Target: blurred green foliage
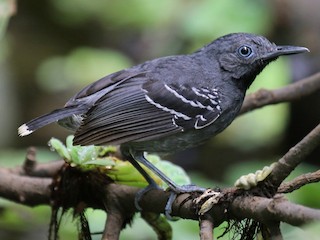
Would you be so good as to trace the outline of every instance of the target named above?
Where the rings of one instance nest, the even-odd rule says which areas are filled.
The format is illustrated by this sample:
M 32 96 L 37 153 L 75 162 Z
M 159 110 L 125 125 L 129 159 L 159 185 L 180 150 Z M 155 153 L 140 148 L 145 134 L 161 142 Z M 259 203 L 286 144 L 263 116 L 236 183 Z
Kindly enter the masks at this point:
M 4 36 L 8 23 L 10 17 L 14 14 L 15 10 L 15 5 L 14 1 L 4 0 L 0 0 L 0 40 Z
M 129 58 L 120 52 L 109 49 L 97 49 L 86 47 L 79 47 L 66 56 L 58 56 L 52 57 L 44 61 L 39 67 L 37 73 L 38 84 L 46 91 L 51 92 L 49 91 L 57 92 L 68 89 L 76 89 L 89 83 L 93 79 L 97 79 L 132 65 L 132 63 Z
M 174 15 L 174 10 L 182 4 L 168 0 L 160 1 L 150 0 L 113 1 L 111 0 L 103 1 L 95 0 L 90 2 L 83 0 L 75 0 L 67 1 L 59 0 L 57 1 L 51 1 L 52 5 L 58 11 L 55 11 L 55 18 L 63 24 L 80 24 L 90 19 L 96 19 L 107 26 L 111 26 L 115 28 L 124 27 L 130 27 L 138 29 L 150 26 L 155 27 L 160 26 L 165 22 L 169 23 L 170 19 L 170 16 Z
M 16 94 L 12 93 L 13 88 L 10 83 L 9 77 L 10 75 L 10 71 L 7 67 L 6 60 L 8 56 L 10 51 L 9 46 L 9 42 L 5 38 L 5 33 L 8 25 L 9 19 L 15 12 L 15 5 L 14 1 L 4 0 L 0 0 L 0 112 L 3 112 L 0 116 L 0 126 L 6 126 L 1 128 L 2 129 L 0 139 L 0 147 L 6 144 L 6 142 L 11 140 L 10 133 L 10 129 L 13 128 L 13 124 L 12 118 L 16 118 L 16 102 L 15 95 Z M 12 107 L 12 109 L 7 107 L 8 105 Z

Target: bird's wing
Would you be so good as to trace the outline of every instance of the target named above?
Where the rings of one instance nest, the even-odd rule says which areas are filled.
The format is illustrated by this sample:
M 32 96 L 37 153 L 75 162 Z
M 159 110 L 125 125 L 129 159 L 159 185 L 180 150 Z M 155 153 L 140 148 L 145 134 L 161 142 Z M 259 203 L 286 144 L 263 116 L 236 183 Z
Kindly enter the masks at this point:
M 220 104 L 220 94 L 217 88 L 198 87 L 186 85 L 168 84 L 159 81 L 155 82 L 149 81 L 142 86 L 146 94 L 146 100 L 150 103 L 154 105 L 159 109 L 168 108 L 172 116 L 172 120 L 177 126 L 181 127 L 185 130 L 196 129 L 201 129 L 213 123 L 220 115 L 222 110 Z
M 132 78 L 136 78 L 140 76 L 145 76 L 146 72 L 144 71 L 130 71 L 130 69 L 125 69 L 127 70 L 122 70 L 106 76 L 100 79 L 89 85 L 84 88 L 69 100 L 66 104 L 66 106 L 75 105 L 76 105 L 80 102 L 90 105 L 91 103 L 92 105 L 103 96 L 107 94 L 114 89 L 119 85 L 128 80 Z
M 100 98 L 85 116 L 82 124 L 75 134 L 75 143 L 83 145 L 96 144 L 96 145 L 113 144 L 120 144 L 132 141 L 143 141 L 156 139 L 176 133 L 193 129 L 201 129 L 211 124 L 219 117 L 221 110 L 219 103 L 219 94 L 217 90 L 213 89 L 191 87 L 164 83 L 165 82 L 150 79 L 145 76 L 137 76 L 121 83 L 107 94 Z

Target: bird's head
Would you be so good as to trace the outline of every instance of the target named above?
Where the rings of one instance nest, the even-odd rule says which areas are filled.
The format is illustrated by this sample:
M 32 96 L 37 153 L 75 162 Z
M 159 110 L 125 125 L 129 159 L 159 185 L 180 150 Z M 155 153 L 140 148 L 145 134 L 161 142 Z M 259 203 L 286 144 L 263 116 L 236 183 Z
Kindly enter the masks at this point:
M 229 73 L 228 76 L 230 76 L 234 79 L 238 79 L 247 88 L 249 87 L 255 78 L 264 68 L 269 62 L 276 60 L 279 56 L 284 55 L 295 54 L 309 51 L 307 48 L 294 46 L 278 46 L 262 36 L 245 33 L 234 33 L 223 36 L 217 39 L 202 49 L 202 51 L 206 52 L 209 58 L 214 56 L 214 58 L 218 60 L 221 70 Z

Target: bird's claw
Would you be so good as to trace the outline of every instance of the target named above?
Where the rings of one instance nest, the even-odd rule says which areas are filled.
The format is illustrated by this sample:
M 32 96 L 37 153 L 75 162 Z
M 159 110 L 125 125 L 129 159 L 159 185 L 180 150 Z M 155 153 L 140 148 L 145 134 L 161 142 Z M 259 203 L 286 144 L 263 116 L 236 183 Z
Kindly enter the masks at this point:
M 184 185 L 182 186 L 178 186 L 174 188 L 173 187 L 169 188 L 170 194 L 170 195 L 166 204 L 165 209 L 165 216 L 166 216 L 168 220 L 176 220 L 171 216 L 172 210 L 172 205 L 178 195 L 182 193 L 199 192 L 203 193 L 207 190 L 204 188 L 199 187 L 195 185 Z M 134 202 L 135 206 L 138 211 L 142 211 L 142 209 L 139 203 L 143 195 L 150 191 L 151 190 L 156 189 L 160 189 L 160 187 L 156 184 L 149 184 L 147 187 L 138 191 L 135 197 Z
M 176 219 L 171 216 L 172 210 L 172 205 L 176 198 L 178 194 L 177 193 L 172 191 L 173 192 L 171 192 L 165 207 L 165 215 L 168 220 L 174 221 Z
M 142 189 L 136 193 L 134 201 L 135 206 L 138 211 L 142 211 L 142 209 L 140 205 L 139 204 L 140 201 L 144 194 L 145 194 L 151 190 L 158 189 L 162 189 L 156 184 L 149 184 L 148 186 Z
M 196 192 L 200 192 L 202 193 L 206 191 L 206 189 L 204 188 L 199 187 L 195 185 L 189 184 L 191 185 L 185 185 L 177 187 L 174 189 L 169 189 L 169 191 L 171 191 L 170 195 L 165 207 L 165 216 L 166 216 L 168 220 L 174 220 L 176 219 L 171 216 L 172 210 L 172 205 L 175 200 L 179 194 L 184 193 Z

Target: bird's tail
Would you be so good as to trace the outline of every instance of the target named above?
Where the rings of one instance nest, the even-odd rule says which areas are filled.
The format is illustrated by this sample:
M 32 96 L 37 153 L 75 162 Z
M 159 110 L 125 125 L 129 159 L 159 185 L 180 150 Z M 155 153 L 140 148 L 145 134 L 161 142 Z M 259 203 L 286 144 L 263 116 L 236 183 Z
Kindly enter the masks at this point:
M 57 109 L 49 113 L 36 118 L 22 125 L 18 128 L 18 132 L 19 136 L 25 136 L 30 134 L 38 129 L 56 121 L 69 117 L 73 115 L 84 114 L 88 109 L 89 108 L 85 105 L 73 105 L 75 106 L 70 106 L 59 109 Z

